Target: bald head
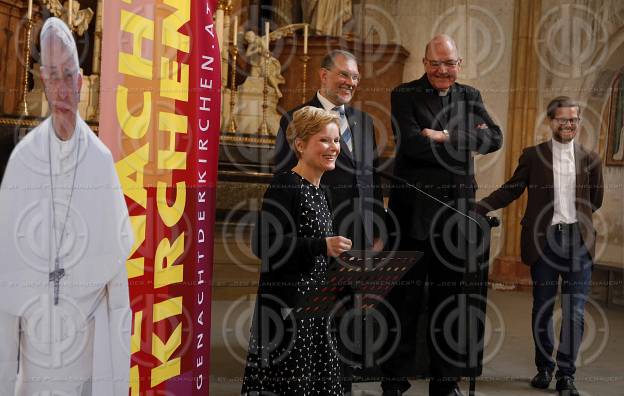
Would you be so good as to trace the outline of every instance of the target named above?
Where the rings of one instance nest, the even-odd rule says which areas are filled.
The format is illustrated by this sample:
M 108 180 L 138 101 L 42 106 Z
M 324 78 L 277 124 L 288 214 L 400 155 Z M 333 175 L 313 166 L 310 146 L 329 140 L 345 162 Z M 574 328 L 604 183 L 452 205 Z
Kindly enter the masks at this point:
M 425 49 L 425 55 L 423 59 L 423 63 L 428 80 L 432 87 L 439 91 L 446 91 L 454 84 L 461 66 L 461 59 L 455 43 L 453 39 L 447 35 L 442 34 L 436 36 L 430 40 Z
M 429 59 L 433 59 L 432 57 L 436 54 L 442 51 L 446 51 L 452 53 L 455 59 L 459 57 L 459 52 L 456 45 L 454 40 L 449 36 L 445 34 L 440 34 L 432 38 L 427 44 L 425 50 L 425 57 Z

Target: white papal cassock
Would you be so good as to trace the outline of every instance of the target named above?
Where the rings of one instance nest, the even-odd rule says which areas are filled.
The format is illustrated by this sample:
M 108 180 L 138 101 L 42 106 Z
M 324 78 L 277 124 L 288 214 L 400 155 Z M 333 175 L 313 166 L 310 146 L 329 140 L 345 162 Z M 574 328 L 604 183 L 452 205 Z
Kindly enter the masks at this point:
M 54 133 L 50 117 L 28 134 L 15 148 L 8 163 L 0 191 L 0 395 L 55 396 L 96 396 L 127 395 L 130 360 L 130 334 L 131 318 L 125 262 L 133 241 L 127 210 L 110 152 L 78 116 L 72 139 L 65 142 L 58 139 Z M 55 305 L 55 288 L 49 277 L 54 268 L 57 251 L 60 266 L 65 272 L 58 285 L 58 305 Z

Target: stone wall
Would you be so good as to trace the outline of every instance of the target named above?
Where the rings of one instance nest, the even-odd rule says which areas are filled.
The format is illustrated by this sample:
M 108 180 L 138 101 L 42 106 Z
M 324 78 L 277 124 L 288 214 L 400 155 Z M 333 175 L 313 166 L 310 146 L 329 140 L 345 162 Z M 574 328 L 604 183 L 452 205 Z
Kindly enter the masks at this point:
M 559 0 L 543 0 L 540 33 L 544 40 L 536 45 L 540 61 L 539 100 L 543 109 L 551 99 L 559 95 L 565 95 L 577 98 L 585 106 L 582 113 L 583 125 L 577 140 L 587 147 L 599 152 L 604 159 L 606 153 L 609 100 L 612 84 L 617 72 L 624 69 L 624 2 L 617 0 L 574 0 L 562 5 Z M 598 261 L 624 266 L 624 166 L 604 166 L 605 194 L 603 206 L 593 217 L 598 229 Z M 542 117 L 538 117 L 535 134 L 536 143 L 546 140 L 549 134 Z

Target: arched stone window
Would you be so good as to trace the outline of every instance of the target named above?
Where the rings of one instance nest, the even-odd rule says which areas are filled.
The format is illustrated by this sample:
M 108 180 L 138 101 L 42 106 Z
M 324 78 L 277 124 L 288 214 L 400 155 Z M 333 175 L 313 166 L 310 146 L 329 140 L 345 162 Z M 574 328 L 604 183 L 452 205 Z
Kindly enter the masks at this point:
M 607 144 L 606 151 L 606 165 L 619 166 L 624 166 L 624 69 L 617 74 L 612 87 L 610 101 L 610 109 Z

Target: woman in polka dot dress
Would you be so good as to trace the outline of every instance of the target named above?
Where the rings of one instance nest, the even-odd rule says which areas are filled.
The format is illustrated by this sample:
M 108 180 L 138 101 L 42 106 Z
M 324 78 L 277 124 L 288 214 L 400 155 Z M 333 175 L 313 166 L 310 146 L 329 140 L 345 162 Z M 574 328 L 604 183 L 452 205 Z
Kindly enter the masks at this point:
M 351 240 L 333 234 L 330 206 L 327 193 L 319 184 L 324 172 L 333 169 L 340 150 L 339 119 L 335 113 L 308 106 L 296 111 L 287 131 L 288 140 L 298 158 L 298 163 L 292 170 L 276 175 L 265 193 L 252 245 L 255 254 L 262 259 L 260 282 L 252 326 L 245 372 L 241 394 L 251 396 L 342 395 L 340 364 L 335 348 L 336 344 L 335 336 L 328 331 L 330 319 L 324 316 L 304 317 L 297 314 L 298 303 L 308 294 L 318 289 L 326 280 L 328 257 L 336 257 L 351 248 Z

